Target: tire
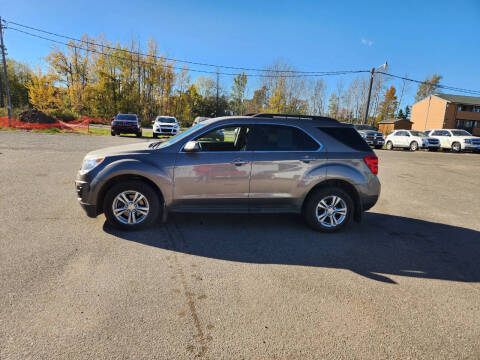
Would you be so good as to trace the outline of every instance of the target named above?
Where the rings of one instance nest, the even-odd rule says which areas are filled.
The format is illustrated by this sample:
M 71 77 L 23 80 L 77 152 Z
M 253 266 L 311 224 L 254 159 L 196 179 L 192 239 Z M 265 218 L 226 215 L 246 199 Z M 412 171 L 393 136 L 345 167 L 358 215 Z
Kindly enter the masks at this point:
M 149 226 L 158 218 L 161 211 L 161 203 L 157 194 L 151 186 L 142 181 L 134 180 L 131 180 L 118 183 L 107 191 L 104 201 L 104 210 L 106 218 L 109 224 L 117 228 L 128 230 L 137 230 Z M 126 208 L 127 205 L 132 206 L 132 209 L 127 209 L 115 216 L 113 208 Z M 136 205 L 133 201 L 137 193 L 144 197 L 139 199 Z M 126 196 L 126 200 L 130 203 L 127 204 L 121 195 L 122 193 Z M 139 222 L 132 223 L 134 219 Z M 141 213 L 141 211 L 146 212 L 146 214 Z
M 142 131 L 138 132 L 137 132 L 136 136 L 138 137 L 142 137 Z
M 461 144 L 458 142 L 453 142 L 451 148 L 452 152 L 458 153 L 461 152 Z
M 436 148 L 429 148 L 428 151 L 432 152 L 436 152 L 439 150 Z
M 381 145 L 377 145 L 373 147 L 376 149 L 381 149 L 384 147 Z
M 410 151 L 417 151 L 418 149 L 418 143 L 416 141 L 412 141 L 410 144 Z
M 153 138 L 156 138 L 154 139 L 158 138 L 158 134 L 154 133 L 153 134 Z
M 111 136 L 115 136 L 115 132 L 111 131 Z
M 389 150 L 393 150 L 393 143 L 390 141 L 388 141 L 386 145 L 386 149 Z
M 306 201 L 304 208 L 303 215 L 306 222 L 313 230 L 330 233 L 338 231 L 344 228 L 350 221 L 353 215 L 354 209 L 354 204 L 352 198 L 342 189 L 335 187 L 329 187 L 331 188 L 320 189 L 311 195 Z M 334 208 L 341 209 L 345 208 L 345 213 L 333 213 L 332 215 L 328 215 L 329 210 L 333 204 L 335 197 L 340 199 Z M 342 220 L 339 224 L 332 226 L 333 224 L 332 216 L 337 221 Z M 325 213 L 325 217 L 322 222 L 322 217 Z

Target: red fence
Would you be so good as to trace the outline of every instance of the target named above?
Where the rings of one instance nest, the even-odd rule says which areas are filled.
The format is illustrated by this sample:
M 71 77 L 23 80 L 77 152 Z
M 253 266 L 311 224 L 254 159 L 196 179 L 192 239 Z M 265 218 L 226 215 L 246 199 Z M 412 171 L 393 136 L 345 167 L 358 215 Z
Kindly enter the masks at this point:
M 36 130 L 57 128 L 58 129 L 67 131 L 84 132 L 88 132 L 90 122 L 92 118 L 82 117 L 83 118 L 69 122 L 65 122 L 58 120 L 54 123 L 28 123 L 19 121 L 15 119 L 11 119 L 11 127 L 20 129 L 31 130 Z M 9 127 L 8 117 L 2 117 L 0 120 L 0 127 Z

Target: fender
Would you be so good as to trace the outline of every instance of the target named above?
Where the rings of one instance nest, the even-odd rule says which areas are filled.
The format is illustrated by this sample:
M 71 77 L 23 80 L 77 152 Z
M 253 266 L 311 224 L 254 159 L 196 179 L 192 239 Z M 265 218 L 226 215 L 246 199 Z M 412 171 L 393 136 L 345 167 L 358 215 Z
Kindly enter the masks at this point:
M 115 177 L 123 175 L 136 175 L 148 179 L 156 185 L 162 194 L 166 205 L 170 203 L 172 199 L 173 189 L 173 166 L 162 166 L 162 168 L 153 165 L 147 162 L 134 159 L 123 159 L 114 161 L 103 168 L 92 180 L 90 184 L 90 197 L 89 202 L 93 204 L 97 204 L 97 200 L 101 190 L 107 182 Z

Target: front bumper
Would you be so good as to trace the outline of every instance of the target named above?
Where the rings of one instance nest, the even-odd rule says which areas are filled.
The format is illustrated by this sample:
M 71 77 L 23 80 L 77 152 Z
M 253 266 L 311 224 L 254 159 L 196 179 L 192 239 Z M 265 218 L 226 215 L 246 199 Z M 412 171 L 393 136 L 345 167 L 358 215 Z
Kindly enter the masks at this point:
M 440 144 L 422 144 L 421 149 L 440 149 Z
M 153 133 L 159 135 L 175 135 L 178 133 L 178 129 L 176 128 L 163 128 L 159 127 L 157 128 L 153 128 Z
M 120 126 L 112 126 L 111 129 L 112 132 L 117 133 L 130 133 L 136 134 L 141 132 L 141 128 L 139 128 L 135 126 L 130 127 Z
M 383 146 L 385 142 L 384 140 L 371 140 L 365 139 L 365 140 L 369 146 Z
M 94 218 L 98 215 L 96 205 L 89 204 L 85 201 L 88 197 L 89 188 L 89 184 L 87 182 L 79 180 L 75 180 L 75 187 L 78 201 L 81 206 L 85 211 L 87 215 L 88 216 Z
M 463 148 L 464 150 L 473 151 L 480 151 L 480 145 L 472 144 L 464 144 L 464 148 Z

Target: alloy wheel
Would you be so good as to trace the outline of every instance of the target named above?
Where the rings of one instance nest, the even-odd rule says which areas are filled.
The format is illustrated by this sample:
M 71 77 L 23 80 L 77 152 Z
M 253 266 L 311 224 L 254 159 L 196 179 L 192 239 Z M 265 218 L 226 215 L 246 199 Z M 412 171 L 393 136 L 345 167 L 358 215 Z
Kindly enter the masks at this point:
M 347 205 L 345 201 L 340 197 L 336 195 L 331 195 L 325 197 L 321 199 L 317 205 L 316 212 L 316 216 L 319 223 L 323 226 L 327 228 L 333 228 L 338 226 L 344 222 L 347 215 Z
M 144 221 L 148 215 L 150 211 L 149 203 L 146 197 L 140 192 L 133 190 L 127 190 L 118 194 L 114 199 L 112 205 L 112 212 L 116 219 L 123 224 L 130 225 L 135 225 Z

